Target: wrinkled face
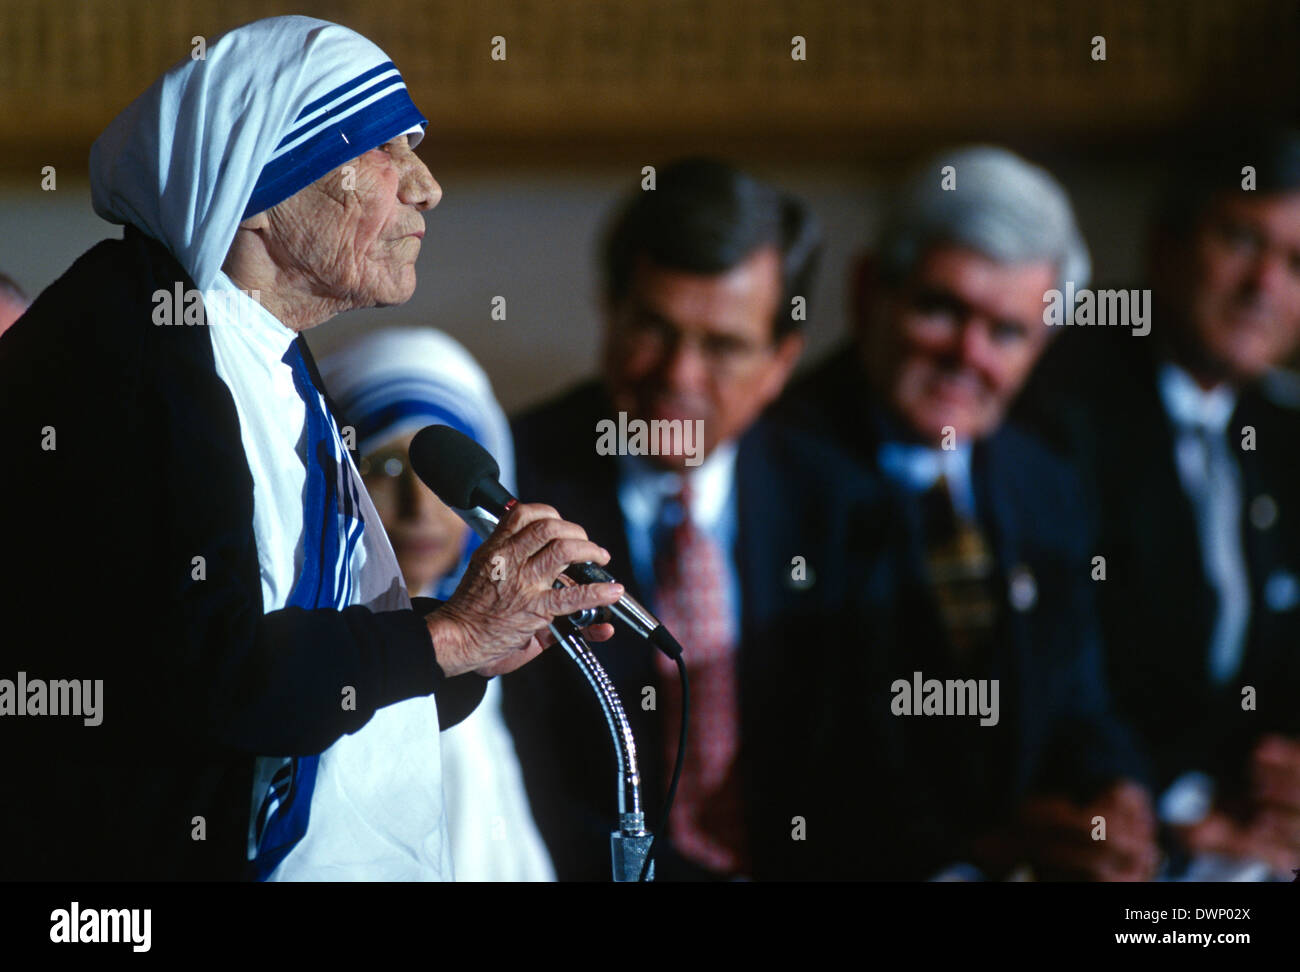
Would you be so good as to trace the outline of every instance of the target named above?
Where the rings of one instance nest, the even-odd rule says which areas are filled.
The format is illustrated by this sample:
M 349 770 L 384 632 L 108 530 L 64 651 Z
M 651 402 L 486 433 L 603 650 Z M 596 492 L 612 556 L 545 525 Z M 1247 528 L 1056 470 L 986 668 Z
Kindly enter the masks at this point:
M 403 303 L 412 296 L 416 284 L 415 263 L 424 233 L 423 212 L 436 206 L 442 195 L 439 185 L 409 146 L 405 134 L 350 161 L 266 212 L 271 232 L 267 234 L 269 253 L 282 273 L 304 286 L 314 295 L 332 300 L 349 309 Z
M 1281 363 L 1300 344 L 1300 192 L 1255 198 L 1225 197 L 1211 204 L 1189 240 L 1168 242 L 1157 252 L 1153 261 L 1162 301 L 1174 311 L 1173 320 L 1186 328 L 1180 335 L 1194 361 L 1211 376 L 1236 381 L 1248 380 Z
M 1003 265 L 967 249 L 941 245 L 930 250 L 907 281 L 881 292 L 870 309 L 863 347 L 867 372 L 876 388 L 915 435 L 938 446 L 945 438 L 945 427 L 953 428 L 957 441 L 978 439 L 995 430 L 1047 343 L 1050 331 L 1043 321 L 1044 293 L 1055 286 L 1055 268 L 1049 261 Z
M 419 480 L 408 460 L 408 452 L 414 433 L 384 443 L 362 458 L 360 469 L 366 486 L 392 545 L 408 590 L 414 595 L 422 593 L 456 567 L 463 549 L 468 528 L 458 515 L 438 499 L 432 491 Z
M 703 422 L 703 458 L 720 443 L 739 435 L 780 392 L 802 349 L 802 337 L 793 333 L 774 343 L 773 321 L 782 298 L 781 259 L 777 247 L 764 247 L 726 273 L 711 276 L 664 268 L 643 258 L 635 269 L 628 294 L 617 306 L 608 308 L 604 359 L 606 378 L 615 409 L 628 412 L 628 419 Z M 649 456 L 667 469 L 687 466 L 686 454 Z

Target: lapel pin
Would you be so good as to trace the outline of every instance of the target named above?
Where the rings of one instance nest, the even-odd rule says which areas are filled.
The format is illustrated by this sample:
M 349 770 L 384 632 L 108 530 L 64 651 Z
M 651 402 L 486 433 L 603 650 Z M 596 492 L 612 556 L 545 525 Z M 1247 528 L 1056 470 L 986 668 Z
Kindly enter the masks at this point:
M 1030 611 L 1035 605 L 1037 600 L 1037 584 L 1033 573 L 1028 566 L 1022 565 L 1012 570 L 1009 576 L 1008 591 L 1010 603 L 1014 610 L 1022 613 Z
M 1252 524 L 1261 531 L 1270 529 L 1276 522 L 1278 515 L 1278 507 L 1276 501 L 1269 494 L 1261 494 L 1251 502 L 1249 514 Z
M 1279 569 L 1272 573 L 1265 584 L 1264 599 L 1270 610 L 1280 613 L 1293 609 L 1300 601 L 1300 583 L 1295 574 L 1287 570 Z

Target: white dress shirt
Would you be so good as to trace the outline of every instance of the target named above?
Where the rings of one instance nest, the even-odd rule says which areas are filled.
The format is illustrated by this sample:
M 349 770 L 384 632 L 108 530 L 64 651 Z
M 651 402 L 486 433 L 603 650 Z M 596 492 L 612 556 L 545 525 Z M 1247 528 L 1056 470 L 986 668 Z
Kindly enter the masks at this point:
M 882 444 L 878 449 L 877 461 L 882 473 L 889 479 L 913 494 L 923 493 L 932 488 L 941 476 L 945 476 L 955 512 L 960 516 L 971 521 L 976 520 L 976 508 L 971 469 L 972 461 L 972 449 L 970 443 L 962 443 L 952 450 L 939 449 L 922 444 L 890 441 Z
M 1250 590 L 1241 537 L 1242 491 L 1240 469 L 1231 453 L 1228 424 L 1236 405 L 1236 395 L 1227 384 L 1206 391 L 1184 370 L 1169 362 L 1161 364 L 1157 377 L 1160 399 L 1175 429 L 1174 456 L 1180 482 L 1195 511 L 1198 537 L 1206 579 L 1217 594 L 1215 620 L 1207 657 L 1189 662 L 1206 665 L 1215 684 L 1222 684 L 1239 669 L 1250 613 Z M 1158 800 L 1159 816 L 1165 823 L 1188 826 L 1203 820 L 1213 807 L 1215 789 L 1212 779 L 1200 771 L 1190 771 L 1176 779 Z
M 1227 428 L 1236 404 L 1236 394 L 1225 384 L 1205 392 L 1187 372 L 1173 364 L 1163 363 L 1158 374 L 1160 397 L 1175 429 L 1175 459 L 1183 489 L 1195 511 L 1199 542 L 1206 579 L 1217 594 L 1217 605 L 1207 664 L 1214 683 L 1225 684 L 1240 668 L 1250 616 L 1251 594 L 1242 536 L 1243 489 L 1239 465 L 1233 453 L 1237 432 Z

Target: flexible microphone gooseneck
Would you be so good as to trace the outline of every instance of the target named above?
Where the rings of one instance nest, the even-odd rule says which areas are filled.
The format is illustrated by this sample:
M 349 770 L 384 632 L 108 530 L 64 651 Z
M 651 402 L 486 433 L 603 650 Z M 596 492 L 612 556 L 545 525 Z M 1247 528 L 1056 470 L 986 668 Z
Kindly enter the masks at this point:
M 622 702 L 611 680 L 579 633 L 581 628 L 607 617 L 605 610 L 656 646 L 676 663 L 682 683 L 683 702 L 677 755 L 660 822 L 666 825 L 682 770 L 688 726 L 689 688 L 682 648 L 665 626 L 633 598 L 626 594 L 615 604 L 599 611 L 586 611 L 555 620 L 549 627 L 570 658 L 576 663 L 597 697 L 613 739 L 619 775 L 619 828 L 610 835 L 613 879 L 617 882 L 653 880 L 657 836 L 646 830 L 640 796 L 640 780 L 635 742 Z M 482 537 L 488 537 L 499 522 L 518 502 L 499 482 L 500 469 L 494 458 L 475 441 L 448 426 L 431 425 L 416 433 L 409 450 L 412 468 L 426 485 Z M 600 567 L 590 562 L 571 565 L 563 573 L 578 583 L 608 582 L 615 579 Z

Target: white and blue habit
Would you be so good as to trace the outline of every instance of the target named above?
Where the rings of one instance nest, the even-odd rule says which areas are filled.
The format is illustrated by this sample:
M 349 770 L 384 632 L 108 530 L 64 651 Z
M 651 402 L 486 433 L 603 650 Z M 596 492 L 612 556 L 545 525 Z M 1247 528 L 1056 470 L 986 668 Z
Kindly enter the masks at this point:
M 10 444 L 55 428 L 59 441 L 3 485 L 5 508 L 24 511 L 13 538 L 31 556 L 8 586 L 16 601 L 52 620 L 66 614 L 66 598 L 48 579 L 71 569 L 83 579 L 73 599 L 94 630 L 52 627 L 37 655 L 27 644 L 7 646 L 0 659 L 15 666 L 104 674 L 107 717 L 99 735 L 36 729 L 17 753 L 46 784 L 10 802 L 0 823 L 28 836 L 15 875 L 112 878 L 445 879 L 452 877 L 439 780 L 439 715 L 434 693 L 482 695 L 478 676 L 447 680 L 436 663 L 424 621 L 412 608 L 386 536 L 343 444 L 304 342 L 220 271 L 240 221 L 287 198 L 349 160 L 406 132 L 416 144 L 425 124 L 395 67 L 378 47 L 346 28 L 305 17 L 276 17 L 237 28 L 170 70 L 114 120 L 91 149 L 91 183 L 96 212 L 126 226 L 125 239 L 98 244 L 42 295 L 0 348 L 1 430 Z M 158 324 L 159 294 L 201 292 L 207 326 Z

